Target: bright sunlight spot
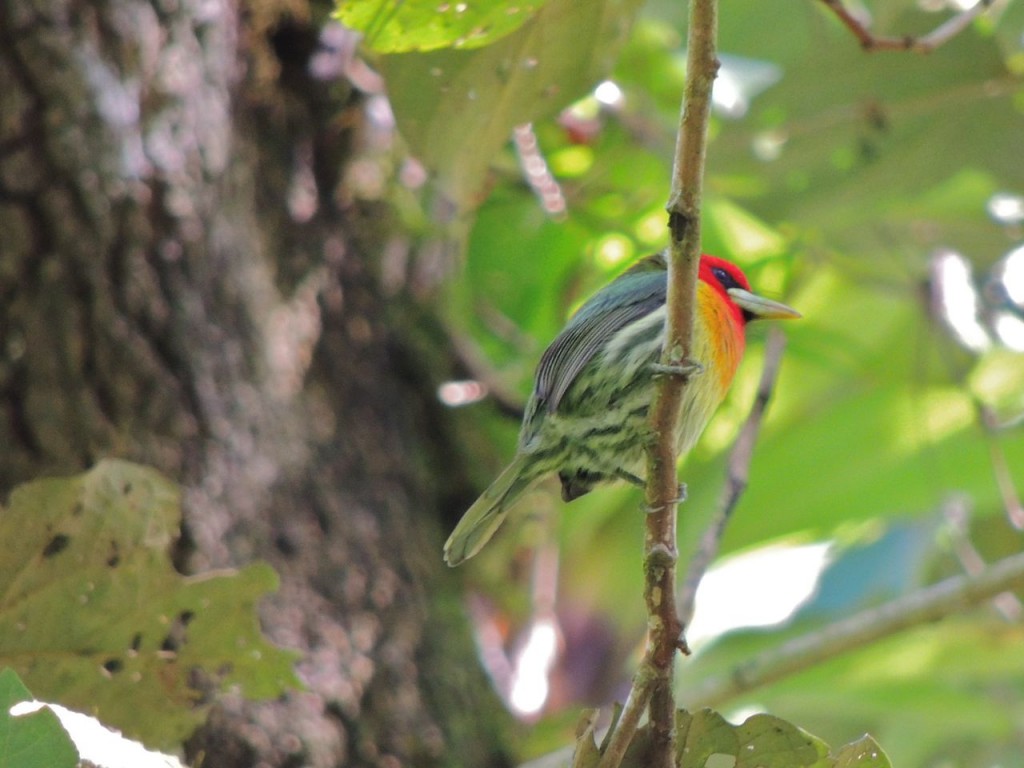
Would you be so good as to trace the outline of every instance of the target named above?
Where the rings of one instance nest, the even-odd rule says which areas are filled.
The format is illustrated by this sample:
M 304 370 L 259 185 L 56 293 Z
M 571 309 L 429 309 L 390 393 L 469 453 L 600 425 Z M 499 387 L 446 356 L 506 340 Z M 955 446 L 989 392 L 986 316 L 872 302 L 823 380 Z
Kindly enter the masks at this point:
M 742 93 L 739 84 L 734 77 L 729 76 L 724 70 L 715 81 L 713 87 L 713 105 L 726 116 L 735 118 L 742 117 L 746 112 L 749 106 Z
M 1000 192 L 992 195 L 987 202 L 987 208 L 990 215 L 998 222 L 1005 225 L 1015 225 L 1024 222 L 1024 196 Z
M 766 130 L 758 133 L 752 141 L 752 150 L 755 156 L 761 161 L 768 162 L 778 159 L 781 155 L 784 147 L 788 138 L 786 133 L 780 130 Z
M 575 145 L 561 149 L 549 156 L 549 163 L 552 171 L 560 177 L 576 177 L 581 176 L 591 169 L 594 163 L 594 153 L 591 147 L 583 145 Z
M 948 5 L 954 9 L 960 12 L 966 11 L 973 7 L 976 4 L 976 0 L 947 0 Z
M 624 98 L 623 92 L 617 84 L 610 80 L 605 80 L 598 85 L 594 91 L 594 97 L 603 105 L 614 107 L 620 106 Z
M 634 248 L 630 239 L 623 235 L 614 232 L 602 238 L 598 241 L 595 254 L 598 262 L 605 267 L 612 267 L 632 257 L 634 253 Z
M 743 117 L 748 111 L 753 98 L 780 80 L 782 75 L 781 68 L 772 63 L 728 55 L 720 55 L 721 67 L 713 85 L 712 94 L 713 107 L 726 117 L 733 118 Z
M 991 343 L 988 333 L 979 320 L 979 298 L 971 274 L 970 266 L 966 259 L 958 253 L 948 249 L 937 252 L 933 258 L 932 268 L 933 280 L 933 294 L 936 304 L 936 310 L 962 345 L 973 351 L 984 351 Z
M 996 271 L 1002 289 L 1008 302 L 1014 306 L 996 312 L 992 321 L 992 326 L 1001 343 L 1010 349 L 1019 352 L 1024 352 L 1024 318 L 1020 315 L 1024 307 L 1024 246 L 1018 246 L 1003 259 Z
M 920 393 L 915 397 L 914 408 L 919 414 L 922 424 L 927 432 L 924 443 L 917 448 L 937 442 L 970 426 L 976 418 L 975 404 L 961 389 L 934 389 Z
M 1002 262 L 1000 279 L 1008 297 L 1013 303 L 1020 307 L 1024 307 L 1024 246 L 1019 246 L 1010 252 Z
M 659 206 L 638 219 L 634 227 L 634 235 L 646 245 L 655 246 L 664 244 L 667 230 L 666 224 L 667 218 L 664 208 Z
M 59 705 L 35 701 L 25 701 L 10 707 L 10 714 L 15 717 L 31 714 L 45 707 L 50 709 L 58 718 L 74 744 L 82 760 L 103 768 L 183 768 L 183 764 L 174 756 L 150 751 L 138 742 L 127 739 L 121 733 L 108 728 L 92 717 L 68 709 Z
M 784 239 L 776 231 L 759 219 L 724 198 L 717 198 L 709 201 L 706 208 L 709 221 L 716 229 L 719 235 L 732 253 L 750 259 L 756 259 L 777 254 L 783 251 L 786 244 Z
M 708 571 L 698 588 L 694 621 L 687 630 L 687 639 L 692 648 L 698 649 L 701 643 L 734 629 L 776 625 L 788 619 L 814 594 L 821 574 L 827 564 L 829 543 L 796 546 L 773 545 L 728 558 Z
M 487 395 L 488 389 L 483 383 L 475 380 L 451 380 L 443 383 L 438 387 L 437 396 L 442 403 L 450 407 L 458 407 L 474 403 L 482 399 Z
M 993 323 L 993 329 L 999 338 L 1000 342 L 1010 349 L 1017 352 L 1024 352 L 1024 320 L 1010 312 L 1003 311 L 996 313 Z
M 511 684 L 509 703 L 514 712 L 519 715 L 532 715 L 540 712 L 547 698 L 549 690 L 548 675 L 557 657 L 557 634 L 553 618 L 540 619 L 532 626 L 527 640 L 516 659 Z
M 971 397 L 962 390 L 951 388 L 933 388 L 904 398 L 893 409 L 891 420 L 892 430 L 891 443 L 892 449 L 903 455 L 910 455 L 922 450 L 968 427 L 975 419 L 975 407 Z

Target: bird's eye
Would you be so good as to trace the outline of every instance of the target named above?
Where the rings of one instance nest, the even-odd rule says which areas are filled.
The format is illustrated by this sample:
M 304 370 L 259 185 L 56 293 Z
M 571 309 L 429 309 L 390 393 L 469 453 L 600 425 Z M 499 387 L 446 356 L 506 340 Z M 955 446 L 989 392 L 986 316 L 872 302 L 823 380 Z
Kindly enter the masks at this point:
M 713 267 L 712 273 L 723 287 L 726 289 L 737 287 L 739 285 L 735 278 L 726 270 L 720 267 Z

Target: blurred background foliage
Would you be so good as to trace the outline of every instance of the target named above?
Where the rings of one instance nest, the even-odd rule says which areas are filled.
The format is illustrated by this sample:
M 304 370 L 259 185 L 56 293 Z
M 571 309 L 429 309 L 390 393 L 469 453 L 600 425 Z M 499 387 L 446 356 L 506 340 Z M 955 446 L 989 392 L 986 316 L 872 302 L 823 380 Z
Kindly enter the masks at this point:
M 750 483 L 723 540 L 727 587 L 699 597 L 694 657 L 681 663 L 679 697 L 690 707 L 702 706 L 686 692 L 785 639 L 1022 549 L 1024 440 L 1024 3 L 1000 0 L 961 34 L 930 55 L 866 52 L 821 2 L 722 3 L 719 38 L 722 66 L 716 86 L 704 204 L 704 249 L 742 264 L 756 289 L 798 307 L 806 318 L 785 326 L 789 344 L 753 463 Z M 550 2 L 530 5 L 530 19 L 496 39 L 440 24 L 447 37 L 416 50 L 372 58 L 386 77 L 398 130 L 429 174 L 409 173 L 394 192 L 411 231 L 465 257 L 464 270 L 443 287 L 442 309 L 466 378 L 441 391 L 468 445 L 480 489 L 512 454 L 518 423 L 510 414 L 526 397 L 539 353 L 579 302 L 626 265 L 666 244 L 664 208 L 684 80 L 685 2 Z M 621 698 L 643 639 L 640 494 L 629 487 L 601 490 L 564 507 L 547 485 L 520 506 L 524 514 L 463 571 L 484 657 L 498 687 L 532 727 L 524 758 L 566 743 L 579 706 Z M 767 710 L 838 744 L 871 730 L 899 766 L 1024 766 L 1024 635 L 1019 601 L 1006 597 L 940 623 L 916 628 L 717 705 L 725 714 Z M 754 326 L 734 390 L 681 472 L 690 492 L 679 516 L 684 563 L 719 501 L 727 452 L 753 401 L 765 328 Z M 962 9 L 941 0 L 881 0 L 850 4 L 880 35 L 924 34 Z M 507 141 L 511 124 L 533 122 Z

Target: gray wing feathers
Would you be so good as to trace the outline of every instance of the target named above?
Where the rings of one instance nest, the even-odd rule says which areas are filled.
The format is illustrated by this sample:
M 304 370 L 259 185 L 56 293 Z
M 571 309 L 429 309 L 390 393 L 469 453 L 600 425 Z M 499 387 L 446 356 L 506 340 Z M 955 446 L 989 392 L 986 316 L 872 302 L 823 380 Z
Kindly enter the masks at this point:
M 535 397 L 550 412 L 554 412 L 577 376 L 600 349 L 616 332 L 653 311 L 665 302 L 666 290 L 666 272 L 659 271 L 629 276 L 629 285 L 615 281 L 597 294 L 580 309 L 565 328 L 546 350 L 540 361 L 536 376 Z M 630 291 L 627 301 L 622 301 L 624 291 Z

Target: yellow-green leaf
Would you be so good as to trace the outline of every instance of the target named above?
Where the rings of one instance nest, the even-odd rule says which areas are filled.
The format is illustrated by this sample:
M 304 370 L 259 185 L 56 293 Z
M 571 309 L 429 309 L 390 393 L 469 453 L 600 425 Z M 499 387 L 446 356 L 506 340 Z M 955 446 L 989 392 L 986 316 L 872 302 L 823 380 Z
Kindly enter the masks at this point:
M 181 525 L 178 488 L 153 470 L 120 461 L 106 461 L 77 477 L 35 481 L 13 491 L 8 508 L 0 510 L 0 597 L 0 666 L 11 666 L 40 698 L 89 713 L 141 741 L 160 747 L 176 745 L 201 722 L 214 693 L 230 684 L 252 697 L 272 697 L 295 684 L 291 655 L 269 644 L 260 635 L 254 605 L 277 586 L 277 575 L 264 563 L 239 570 L 184 577 L 175 570 L 168 551 Z
M 365 44 L 374 50 L 383 53 L 435 50 L 441 48 L 471 49 L 487 45 L 517 29 L 532 16 L 545 0 L 525 0 L 513 3 L 497 0 L 484 1 L 444 0 L 341 0 L 335 14 L 346 26 L 364 33 Z

